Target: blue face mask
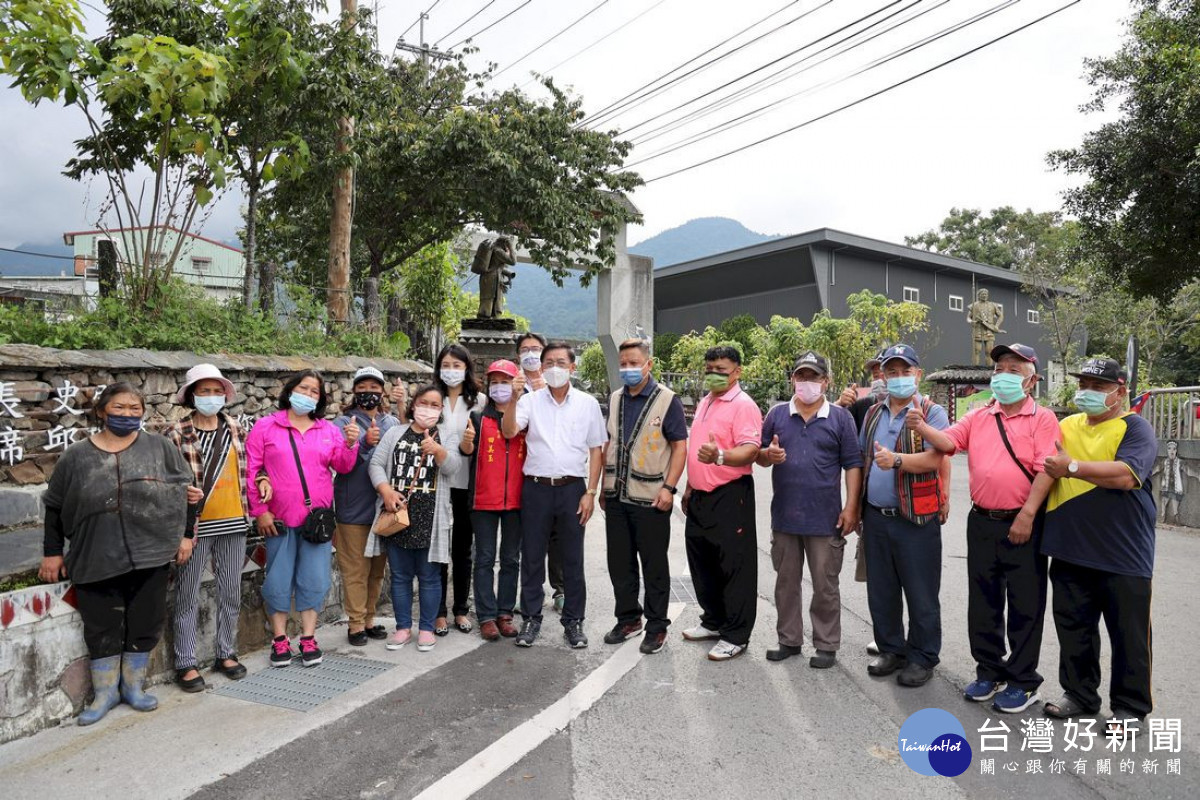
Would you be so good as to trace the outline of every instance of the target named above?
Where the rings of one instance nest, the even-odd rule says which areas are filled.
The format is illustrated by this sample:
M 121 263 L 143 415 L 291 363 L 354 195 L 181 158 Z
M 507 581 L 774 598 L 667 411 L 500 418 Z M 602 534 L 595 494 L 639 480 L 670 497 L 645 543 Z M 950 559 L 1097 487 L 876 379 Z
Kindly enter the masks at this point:
M 1074 403 L 1077 408 L 1089 416 L 1101 416 L 1110 410 L 1107 400 L 1109 395 L 1103 391 L 1079 389 L 1075 394 Z
M 641 367 L 627 368 L 620 369 L 620 376 L 625 386 L 632 388 L 641 383 L 644 377 L 643 372 Z
M 990 380 L 990 386 L 995 397 L 1003 404 L 1010 404 L 1018 402 L 1025 397 L 1024 380 L 1022 376 L 1010 373 L 995 373 Z
M 194 397 L 194 405 L 197 411 L 206 416 L 213 416 L 220 412 L 224 407 L 226 403 L 226 398 L 222 395 L 215 396 Z
M 293 391 L 289 398 L 291 409 L 301 415 L 307 415 L 313 413 L 317 406 L 317 401 L 305 395 Z
M 122 438 L 130 435 L 140 430 L 142 423 L 142 418 L 137 416 L 127 416 L 107 415 L 105 418 L 105 424 L 108 430 L 114 435 Z
M 917 385 L 915 377 L 911 376 L 903 376 L 887 379 L 887 392 L 893 397 L 899 399 L 907 399 L 912 397 L 917 391 Z

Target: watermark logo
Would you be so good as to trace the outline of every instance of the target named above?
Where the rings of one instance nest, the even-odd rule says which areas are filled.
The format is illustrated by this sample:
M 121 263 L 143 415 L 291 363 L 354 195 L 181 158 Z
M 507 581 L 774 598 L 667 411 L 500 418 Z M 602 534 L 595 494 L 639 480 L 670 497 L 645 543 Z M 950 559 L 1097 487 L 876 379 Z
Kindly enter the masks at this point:
M 948 711 L 935 708 L 927 708 L 911 714 L 901 727 L 898 738 L 898 746 L 901 756 L 908 767 L 921 775 L 955 777 L 966 771 L 972 763 L 972 749 L 965 737 L 965 729 L 958 719 Z

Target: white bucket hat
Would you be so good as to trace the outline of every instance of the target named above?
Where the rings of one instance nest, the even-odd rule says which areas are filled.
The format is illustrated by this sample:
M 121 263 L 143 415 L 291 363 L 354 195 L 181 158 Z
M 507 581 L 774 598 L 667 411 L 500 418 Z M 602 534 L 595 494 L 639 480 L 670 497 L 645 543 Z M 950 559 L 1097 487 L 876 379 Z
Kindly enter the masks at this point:
M 235 389 L 232 383 L 222 375 L 221 371 L 213 364 L 199 364 L 190 369 L 185 376 L 185 381 L 178 391 L 175 397 L 176 403 L 180 404 L 184 403 L 186 393 L 188 388 L 200 381 L 210 379 L 219 381 L 225 389 L 225 395 L 228 402 L 234 402 L 236 393 Z

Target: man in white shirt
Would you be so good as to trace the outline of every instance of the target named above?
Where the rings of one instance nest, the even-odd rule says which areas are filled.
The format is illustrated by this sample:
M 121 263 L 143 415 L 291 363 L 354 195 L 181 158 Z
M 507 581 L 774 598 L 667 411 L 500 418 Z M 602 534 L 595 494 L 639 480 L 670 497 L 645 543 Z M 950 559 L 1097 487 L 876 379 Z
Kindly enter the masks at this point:
M 548 540 L 552 530 L 557 530 L 561 544 L 565 589 L 565 602 L 561 618 L 567 643 L 573 648 L 585 648 L 589 642 L 583 632 L 586 594 L 583 565 L 583 529 L 592 515 L 603 468 L 602 449 L 607 440 L 606 425 L 596 398 L 570 386 L 570 375 L 576 371 L 575 352 L 566 343 L 552 342 L 543 349 L 541 366 L 546 388 L 524 394 L 525 375 L 520 373 L 513 381 L 513 394 L 520 399 L 506 409 L 502 418 L 502 432 L 509 439 L 525 429 L 527 454 L 524 468 L 525 480 L 522 491 L 522 599 L 524 622 L 515 644 L 530 648 L 540 633 Z

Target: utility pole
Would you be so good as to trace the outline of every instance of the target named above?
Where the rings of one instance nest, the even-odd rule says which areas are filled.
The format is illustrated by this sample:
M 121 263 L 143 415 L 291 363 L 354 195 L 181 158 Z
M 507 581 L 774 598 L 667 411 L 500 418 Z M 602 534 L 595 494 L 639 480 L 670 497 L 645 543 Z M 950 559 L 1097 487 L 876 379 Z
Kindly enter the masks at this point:
M 328 274 L 327 305 L 328 324 L 331 329 L 345 327 L 349 322 L 350 294 L 350 259 L 354 181 L 354 168 L 350 163 L 338 168 L 333 185 Z M 349 117 L 339 118 L 336 152 L 340 158 L 348 159 L 354 132 L 354 120 Z M 341 0 L 342 20 L 343 27 L 349 29 L 356 25 L 356 0 Z

